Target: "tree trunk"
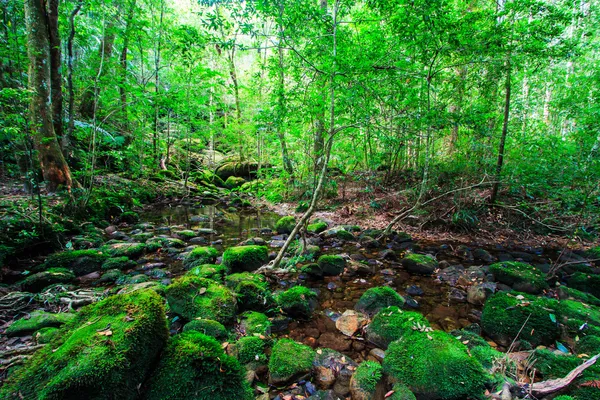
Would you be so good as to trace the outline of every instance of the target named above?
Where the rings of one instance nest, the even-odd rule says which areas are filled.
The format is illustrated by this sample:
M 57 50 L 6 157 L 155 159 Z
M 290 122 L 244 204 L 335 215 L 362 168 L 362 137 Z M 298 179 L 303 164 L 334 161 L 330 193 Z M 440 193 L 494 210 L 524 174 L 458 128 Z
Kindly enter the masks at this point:
M 74 19 L 81 9 L 83 3 L 82 0 L 78 1 L 69 18 L 70 30 L 67 45 L 67 62 L 68 72 L 67 76 L 68 96 L 68 124 L 67 135 L 63 136 L 63 140 L 68 139 L 73 136 L 74 130 L 74 98 L 73 75 L 73 42 L 75 34 L 75 28 Z
M 490 204 L 494 204 L 497 198 L 500 182 L 501 173 L 503 165 L 506 139 L 508 131 L 509 115 L 510 111 L 511 89 L 511 69 L 510 58 L 507 62 L 507 69 L 505 87 L 505 100 L 502 132 L 499 146 L 495 177 L 490 198 Z
M 123 46 L 120 58 L 121 72 L 122 74 L 121 79 L 121 83 L 119 86 L 119 91 L 121 106 L 122 117 L 125 125 L 125 129 L 128 130 L 129 126 L 127 118 L 128 114 L 127 107 L 127 92 L 126 88 L 127 80 L 127 59 L 129 47 L 129 37 L 135 9 L 136 1 L 132 0 L 130 3 L 126 21 L 126 25 L 123 40 Z
M 154 125 L 153 148 L 155 163 L 155 168 L 159 166 L 160 155 L 159 134 L 159 108 L 160 86 L 160 77 L 159 72 L 161 59 L 162 33 L 162 29 L 164 13 L 164 1 L 161 1 L 161 5 L 159 21 L 159 27 L 158 38 L 155 53 L 155 69 L 154 73 L 155 77 L 154 110 Z
M 50 48 L 51 99 L 52 109 L 52 116 L 55 134 L 64 154 L 67 143 L 65 139 L 64 130 L 63 105 L 62 83 L 61 62 L 61 42 L 58 27 L 58 12 L 59 0 L 49 0 L 47 17 L 48 23 L 48 32 Z
M 62 153 L 53 127 L 51 104 L 49 104 L 51 83 L 50 43 L 48 35 L 48 24 L 44 2 L 37 0 L 25 0 L 25 16 L 28 44 L 28 55 L 30 63 L 29 72 L 29 89 L 32 93 L 30 103 L 30 112 L 32 136 L 44 178 L 47 182 L 47 190 L 54 193 L 59 185 L 64 185 L 69 191 L 73 184 L 70 171 Z
M 280 18 L 279 25 L 278 57 L 279 64 L 278 79 L 278 90 L 277 97 L 278 95 L 277 108 L 277 134 L 280 142 L 282 155 L 283 167 L 293 181 L 293 167 L 289 156 L 285 138 L 284 128 L 285 108 L 285 85 L 284 62 L 282 43 L 283 39 L 283 3 L 280 3 L 279 18 Z

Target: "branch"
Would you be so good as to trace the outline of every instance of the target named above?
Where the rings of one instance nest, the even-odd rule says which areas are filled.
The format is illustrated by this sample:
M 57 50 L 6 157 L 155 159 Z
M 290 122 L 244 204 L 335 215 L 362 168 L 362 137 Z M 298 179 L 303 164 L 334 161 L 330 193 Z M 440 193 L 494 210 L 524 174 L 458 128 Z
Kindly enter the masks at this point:
M 598 358 L 600 358 L 600 354 L 596 355 L 574 369 L 563 378 L 555 379 L 534 383 L 529 386 L 525 384 L 528 391 L 537 397 L 541 397 L 558 391 L 568 386 L 585 370 L 591 366 L 594 365 Z

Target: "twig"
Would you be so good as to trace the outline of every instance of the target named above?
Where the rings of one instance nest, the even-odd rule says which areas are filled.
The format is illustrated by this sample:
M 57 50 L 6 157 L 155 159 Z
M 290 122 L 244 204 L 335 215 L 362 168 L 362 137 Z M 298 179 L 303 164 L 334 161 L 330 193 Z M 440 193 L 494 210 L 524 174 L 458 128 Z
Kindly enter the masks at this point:
M 37 345 L 19 348 L 10 350 L 2 351 L 0 353 L 0 359 L 2 359 L 13 356 L 33 353 L 34 352 L 41 348 L 45 347 L 45 344 L 39 344 L 41 345 Z
M 600 354 L 596 355 L 574 369 L 563 378 L 555 379 L 534 383 L 529 387 L 529 391 L 536 396 L 544 396 L 558 391 L 568 386 L 585 370 L 591 366 L 594 365 L 598 358 L 600 358 Z

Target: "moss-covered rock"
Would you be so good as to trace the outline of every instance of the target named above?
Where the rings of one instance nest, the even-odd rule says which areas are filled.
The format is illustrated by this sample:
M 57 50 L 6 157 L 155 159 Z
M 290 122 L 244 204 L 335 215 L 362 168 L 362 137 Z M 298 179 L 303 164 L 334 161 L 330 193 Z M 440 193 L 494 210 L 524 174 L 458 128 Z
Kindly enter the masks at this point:
M 265 352 L 265 342 L 261 338 L 254 336 L 246 336 L 239 339 L 235 344 L 234 349 L 235 347 L 234 353 L 241 364 L 256 363 L 262 364 L 266 363 L 267 359 Z
M 243 185 L 246 181 L 244 178 L 231 176 L 225 180 L 224 185 L 226 188 L 231 189 L 237 188 Z
M 257 311 L 266 311 L 275 307 L 275 300 L 267 282 L 258 278 L 259 274 L 250 274 L 248 279 L 243 279 L 238 281 L 233 288 L 233 290 L 236 295 L 238 303 L 238 307 L 240 311 L 252 310 Z
M 75 314 L 69 313 L 50 313 L 40 310 L 31 312 L 28 316 L 19 319 L 14 322 L 7 328 L 5 332 L 7 336 L 19 336 L 32 333 L 46 327 L 59 327 L 68 322 L 75 317 Z
M 336 237 L 341 240 L 348 241 L 353 241 L 355 238 L 353 234 L 344 229 L 339 229 L 336 233 Z
M 197 318 L 213 319 L 225 325 L 232 324 L 235 318 L 236 306 L 236 302 L 235 295 L 226 287 L 212 280 L 193 276 L 186 275 L 177 279 L 170 285 L 166 288 L 166 297 L 171 311 L 190 321 Z
M 318 234 L 325 231 L 328 227 L 327 223 L 320 221 L 318 221 L 307 225 L 307 232 L 309 233 Z
M 296 220 L 295 217 L 291 216 L 284 216 L 277 221 L 275 225 L 275 230 L 280 234 L 287 234 L 291 233 L 296 224 Z
M 338 275 L 342 273 L 346 264 L 345 259 L 338 255 L 323 255 L 318 258 L 317 263 L 324 276 L 333 276 Z
M 226 179 L 231 176 L 246 178 L 251 178 L 255 176 L 258 169 L 259 164 L 257 162 L 247 161 L 240 162 L 238 161 L 230 161 L 222 164 L 215 169 L 215 174 L 222 179 Z
M 397 383 L 392 386 L 392 392 L 391 396 L 387 397 L 386 400 L 417 400 L 417 399 L 411 390 L 407 386 L 402 384 Z
M 122 281 L 124 276 L 125 276 L 124 273 L 117 269 L 113 269 L 105 271 L 100 278 L 94 283 L 98 285 L 115 283 L 118 281 Z
M 67 283 L 71 282 L 75 279 L 75 275 L 70 270 L 63 268 L 51 268 L 45 271 L 33 274 L 19 282 L 22 290 L 29 292 L 38 292 L 50 285 L 62 283 Z
M 183 330 L 184 332 L 191 331 L 196 331 L 219 340 L 223 340 L 226 339 L 228 334 L 226 328 L 220 323 L 216 321 L 202 318 L 198 318 L 191 321 L 184 325 Z
M 151 279 L 148 276 L 140 273 L 136 274 L 130 275 L 122 275 L 114 282 L 118 285 L 133 285 L 147 282 Z
M 149 400 L 181 400 L 185 399 L 208 400 L 253 400 L 253 394 L 245 378 L 245 373 L 239 362 L 235 358 L 225 354 L 220 343 L 211 337 L 194 331 L 187 331 L 171 338 L 156 370 L 151 378 L 147 398 Z
M 414 253 L 409 253 L 400 261 L 406 270 L 412 273 L 425 275 L 429 275 L 433 274 L 438 267 L 437 261 L 433 258 L 427 255 L 416 254 Z
M 267 263 L 268 259 L 268 250 L 266 246 L 247 245 L 249 246 L 237 246 L 228 248 L 224 253 L 222 263 L 228 267 L 232 272 L 253 271 Z
M 234 273 L 230 274 L 225 277 L 225 285 L 229 288 L 233 290 L 240 282 L 249 280 L 263 283 L 267 283 L 265 276 L 261 274 L 255 274 L 251 272 L 240 272 L 238 273 Z
M 553 343 L 558 338 L 559 328 L 550 315 L 558 308 L 558 302 L 550 299 L 523 294 L 516 292 L 511 293 L 499 292 L 486 301 L 481 318 L 481 324 L 485 333 L 502 345 L 509 345 L 521 331 L 519 338 L 529 342 L 534 346 Z
M 576 344 L 575 348 L 578 354 L 596 355 L 600 348 L 600 336 L 588 335 L 580 339 Z
M 187 272 L 187 275 L 192 275 L 217 281 L 223 281 L 224 277 L 226 276 L 228 271 L 227 267 L 221 264 L 202 264 L 204 265 L 199 265 L 192 268 Z
M 506 355 L 503 353 L 498 351 L 490 346 L 486 342 L 486 345 L 476 346 L 471 349 L 470 352 L 473 357 L 477 359 L 486 370 L 491 370 L 502 360 L 506 358 Z M 503 363 L 507 363 L 504 360 Z M 508 367 L 507 370 L 511 370 Z
M 589 334 L 596 334 L 600 335 L 600 307 L 589 305 L 579 301 L 571 300 L 563 300 L 558 303 L 557 312 L 559 320 L 564 324 L 568 332 L 572 334 L 573 337 L 580 334 L 580 327 L 586 324 L 588 328 L 586 331 Z
M 588 304 L 596 306 L 600 306 L 600 299 L 588 293 L 583 292 L 577 289 L 571 288 L 562 285 L 559 289 L 559 293 L 561 298 L 570 298 L 578 300 Z
M 405 303 L 405 299 L 390 287 L 382 286 L 384 287 L 376 287 L 368 289 L 359 299 L 355 306 L 355 310 L 362 312 L 366 314 L 373 315 L 383 308 L 391 306 L 402 307 Z
M 295 379 L 309 375 L 312 368 L 312 363 L 315 356 L 315 352 L 310 347 L 296 342 L 290 339 L 281 339 L 273 346 L 269 363 L 269 383 L 278 386 L 291 382 Z
M 451 335 L 441 331 L 418 332 L 405 336 L 390 344 L 383 361 L 384 372 L 394 381 L 405 385 L 418 397 L 437 399 L 454 399 L 477 398 L 483 395 L 488 377 L 479 361 L 469 355 L 467 348 Z
M 124 223 L 130 224 L 131 225 L 136 223 L 140 221 L 139 215 L 135 212 L 131 211 L 127 211 L 122 213 L 119 217 L 119 222 Z
M 581 272 L 573 274 L 568 281 L 568 285 L 573 288 L 589 293 L 597 298 L 600 298 L 600 274 L 588 274 Z
M 376 314 L 371 322 L 366 329 L 366 336 L 367 340 L 384 349 L 388 347 L 390 343 L 412 333 L 417 330 L 427 330 L 430 326 L 428 321 L 423 315 L 416 312 L 408 311 L 403 311 L 396 306 L 391 306 L 382 309 Z
M 107 254 L 111 257 L 121 257 L 125 256 L 133 258 L 137 258 L 144 254 L 146 250 L 146 244 L 142 243 L 124 242 L 117 243 L 113 243 L 102 247 L 101 249 L 103 253 Z
M 383 368 L 379 363 L 372 361 L 364 361 L 357 368 L 351 379 L 350 388 L 353 399 L 368 400 L 373 400 L 375 397 L 376 388 L 380 381 L 383 375 Z
M 271 333 L 271 329 L 272 323 L 266 315 L 259 312 L 251 311 L 243 313 L 240 322 L 240 330 L 247 335 L 258 336 L 266 336 Z
M 37 344 L 47 344 L 56 338 L 60 331 L 57 327 L 45 327 L 35 332 L 32 336 Z
M 174 231 L 173 234 L 177 238 L 183 240 L 189 240 L 194 238 L 198 236 L 198 233 L 192 230 L 184 229 L 186 230 L 182 230 Z
M 144 381 L 152 363 L 156 358 L 166 342 L 168 335 L 162 298 L 152 291 L 139 291 L 128 295 L 116 295 L 81 309 L 74 318 L 62 328 L 59 335 L 48 345 L 40 350 L 19 369 L 9 377 L 0 391 L 0 398 L 53 399 L 113 399 L 118 392 L 118 399 L 137 399 L 139 395 L 139 387 Z
M 216 259 L 219 254 L 218 250 L 213 247 L 198 246 L 191 251 L 187 254 L 183 261 L 183 266 L 188 270 L 201 265 L 214 263 Z
M 549 287 L 545 279 L 545 275 L 540 270 L 529 264 L 521 262 L 508 261 L 504 262 L 501 262 L 490 265 L 489 270 L 494 276 L 496 280 L 507 285 L 512 286 L 514 290 L 527 293 L 536 294 L 540 293 Z
M 161 248 L 168 249 L 178 249 L 183 248 L 187 245 L 183 240 L 175 238 L 159 236 L 158 237 L 154 237 L 146 241 L 146 247 L 148 251 L 156 251 Z
M 288 315 L 297 318 L 310 318 L 316 306 L 316 300 L 317 296 L 315 292 L 311 291 L 309 288 L 302 286 L 296 286 L 288 290 L 279 294 L 276 299 L 278 306 Z
M 135 261 L 131 260 L 126 256 L 121 257 L 115 257 L 109 258 L 104 261 L 102 265 L 102 270 L 110 270 L 115 269 L 124 270 L 134 268 L 138 265 Z
M 45 270 L 57 268 L 63 268 L 71 270 L 76 276 L 80 276 L 85 275 L 100 269 L 102 265 L 109 256 L 108 255 L 93 249 L 81 250 L 65 251 L 53 254 L 48 257 L 42 266 L 39 267 L 40 270 Z

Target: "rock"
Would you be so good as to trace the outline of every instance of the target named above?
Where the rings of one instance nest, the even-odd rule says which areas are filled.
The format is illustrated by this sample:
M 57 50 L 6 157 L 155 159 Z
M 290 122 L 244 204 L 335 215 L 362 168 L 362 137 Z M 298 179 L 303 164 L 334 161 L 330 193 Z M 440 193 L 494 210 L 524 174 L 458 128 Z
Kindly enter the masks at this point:
M 254 237 L 246 240 L 240 243 L 240 246 L 253 245 L 264 246 L 267 244 L 265 240 L 262 238 L 258 237 Z
M 260 246 L 252 245 L 250 246 L 240 246 L 228 248 L 223 254 L 222 263 L 228 267 L 232 272 L 253 271 L 257 269 L 268 262 L 268 249 L 264 246 Z
M 296 221 L 295 217 L 291 216 L 284 216 L 277 221 L 275 225 L 275 230 L 280 234 L 290 234 L 295 226 L 296 225 Z
M 415 285 L 412 285 L 406 289 L 406 293 L 412 296 L 422 296 L 424 293 L 424 291 L 419 287 Z
M 271 329 L 272 323 L 266 315 L 255 311 L 247 312 L 242 314 L 240 324 L 239 326 L 243 333 L 247 335 L 256 335 L 267 336 L 271 334 Z
M 327 347 L 340 352 L 347 351 L 351 348 L 352 342 L 347 336 L 340 334 L 336 332 L 324 332 L 318 339 L 318 345 L 321 347 Z
M 213 247 L 205 247 L 199 246 L 192 249 L 184 258 L 183 263 L 184 268 L 189 270 L 197 266 L 205 264 L 211 264 L 215 262 L 217 257 L 219 254 L 218 250 Z
M 377 388 L 380 383 L 383 376 L 383 371 L 382 367 L 379 363 L 372 361 L 364 361 L 359 365 L 351 379 L 350 387 L 352 400 L 375 400 Z
M 382 245 L 377 240 L 370 236 L 365 235 L 360 237 L 359 242 L 361 246 L 365 248 L 372 249 L 380 247 Z
M 219 177 L 224 180 L 232 176 L 248 179 L 254 178 L 258 169 L 259 164 L 255 162 L 238 162 L 232 161 L 230 162 L 226 162 L 217 167 L 215 174 Z
M 538 294 L 549 287 L 545 279 L 545 275 L 538 269 L 528 264 L 520 262 L 501 262 L 490 265 L 489 272 L 493 274 L 496 280 L 507 285 L 511 285 L 517 291 L 533 294 Z
M 485 263 L 490 263 L 494 261 L 494 257 L 487 251 L 483 249 L 477 249 L 473 250 L 473 256 L 475 260 L 477 260 L 481 261 Z
M 456 288 L 451 288 L 449 292 L 448 297 L 449 301 L 455 303 L 466 303 L 467 301 L 467 293 L 463 290 Z
M 376 265 L 366 262 L 362 262 L 351 260 L 346 264 L 347 274 L 351 276 L 354 275 L 364 276 L 366 275 L 368 276 L 373 275 L 376 271 Z
M 350 383 L 351 377 L 356 369 L 357 365 L 351 358 L 344 355 L 333 349 L 325 348 L 317 350 L 313 362 L 313 366 L 317 377 L 316 382 L 317 387 L 321 389 L 328 389 L 332 388 L 335 394 L 341 396 L 346 396 L 350 391 Z
M 355 305 L 355 310 L 362 312 L 368 315 L 373 315 L 383 308 L 390 306 L 402 307 L 405 302 L 404 298 L 392 289 L 384 286 L 385 287 L 376 287 L 368 289 L 361 297 Z
M 254 396 L 249 384 L 246 379 L 246 371 L 235 358 L 225 354 L 220 343 L 213 338 L 194 331 L 187 331 L 172 337 L 161 357 L 159 365 L 150 379 L 147 400 L 153 400 L 194 398 L 199 399 L 203 398 L 253 400 Z M 205 393 L 200 397 L 198 393 Z
M 76 315 L 47 346 L 39 350 L 18 369 L 11 373 L 0 391 L 0 398 L 6 399 L 11 398 L 39 399 L 50 398 L 75 399 L 80 398 L 101 400 L 114 397 L 118 392 L 118 398 L 126 400 L 139 398 L 139 387 L 144 382 L 153 363 L 157 358 L 168 338 L 163 301 L 159 295 L 152 291 L 140 291 L 127 295 L 116 295 L 81 309 Z
M 596 298 L 600 298 L 600 274 L 577 272 L 570 277 L 568 281 L 568 285 L 573 288 L 586 292 L 596 297 Z
M 219 340 L 223 340 L 227 338 L 228 333 L 225 327 L 220 323 L 216 321 L 207 319 L 198 318 L 193 320 L 189 322 L 183 326 L 183 332 L 191 331 L 195 331 L 201 333 Z
M 226 280 L 227 284 L 236 294 L 238 305 L 240 311 L 252 310 L 257 311 L 266 311 L 275 307 L 275 301 L 270 288 L 263 275 L 247 273 L 230 274 Z
M 6 329 L 5 334 L 10 337 L 15 336 L 21 336 L 32 333 L 46 327 L 59 327 L 72 320 L 75 316 L 75 314 L 69 313 L 49 313 L 44 311 L 36 310 L 26 316 L 15 321 Z
M 322 272 L 323 276 L 331 276 L 338 275 L 342 273 L 346 264 L 345 259 L 338 255 L 323 255 L 318 258 L 317 263 Z
M 95 249 L 91 249 L 89 250 L 82 250 L 64 251 L 50 255 L 43 264 L 39 268 L 39 270 L 45 270 L 59 268 L 67 269 L 71 271 L 77 276 L 85 275 L 99 270 L 104 262 L 109 256 Z
M 388 347 L 390 343 L 412 333 L 417 330 L 430 330 L 429 323 L 422 314 L 410 311 L 403 311 L 399 308 L 395 306 L 391 306 L 383 309 L 378 312 L 365 330 L 367 340 L 372 343 L 384 349 Z
M 368 354 L 379 362 L 381 362 L 384 360 L 385 356 L 385 351 L 379 348 L 373 348 Z
M 231 176 L 225 180 L 224 185 L 226 188 L 231 189 L 237 188 L 243 185 L 246 181 L 244 178 Z
M 495 283 L 491 282 L 470 286 L 467 292 L 467 300 L 470 304 L 477 305 L 483 305 L 487 299 L 489 297 L 495 293 L 496 287 Z
M 315 352 L 308 346 L 297 343 L 290 339 L 279 339 L 272 348 L 271 356 L 269 362 L 269 384 L 277 386 L 282 386 L 287 383 L 291 383 L 295 381 L 310 374 L 315 356 Z
M 401 261 L 402 264 L 406 270 L 412 273 L 420 274 L 425 275 L 432 275 L 438 267 L 437 261 L 429 256 L 412 253 L 405 256 Z
M 307 226 L 307 232 L 309 233 L 318 234 L 325 231 L 328 227 L 327 223 L 321 221 L 317 221 Z
M 396 254 L 393 250 L 389 249 L 384 249 L 386 250 L 382 250 L 378 255 L 379 258 L 381 259 L 394 261 L 398 259 L 397 255 Z
M 278 295 L 276 299 L 277 303 L 287 315 L 296 318 L 300 318 L 309 319 L 311 316 L 317 304 L 316 300 L 317 296 L 315 292 L 312 291 L 308 288 L 303 286 L 296 286 Z
M 348 231 L 341 226 L 337 226 L 324 231 L 319 235 L 322 237 L 326 239 L 332 238 L 336 237 L 345 240 L 354 240 L 354 236 Z
M 460 245 L 456 247 L 455 253 L 464 260 L 468 262 L 472 262 L 474 259 L 474 257 L 471 251 L 467 246 L 463 245 Z
M 63 268 L 51 268 L 45 271 L 33 274 L 21 281 L 19 283 L 23 291 L 36 293 L 48 286 L 59 283 L 67 283 L 71 282 L 75 279 L 75 275 L 70 270 Z
M 361 314 L 353 310 L 346 310 L 336 321 L 336 328 L 342 333 L 347 336 L 351 337 L 365 325 L 367 321 L 365 317 Z

